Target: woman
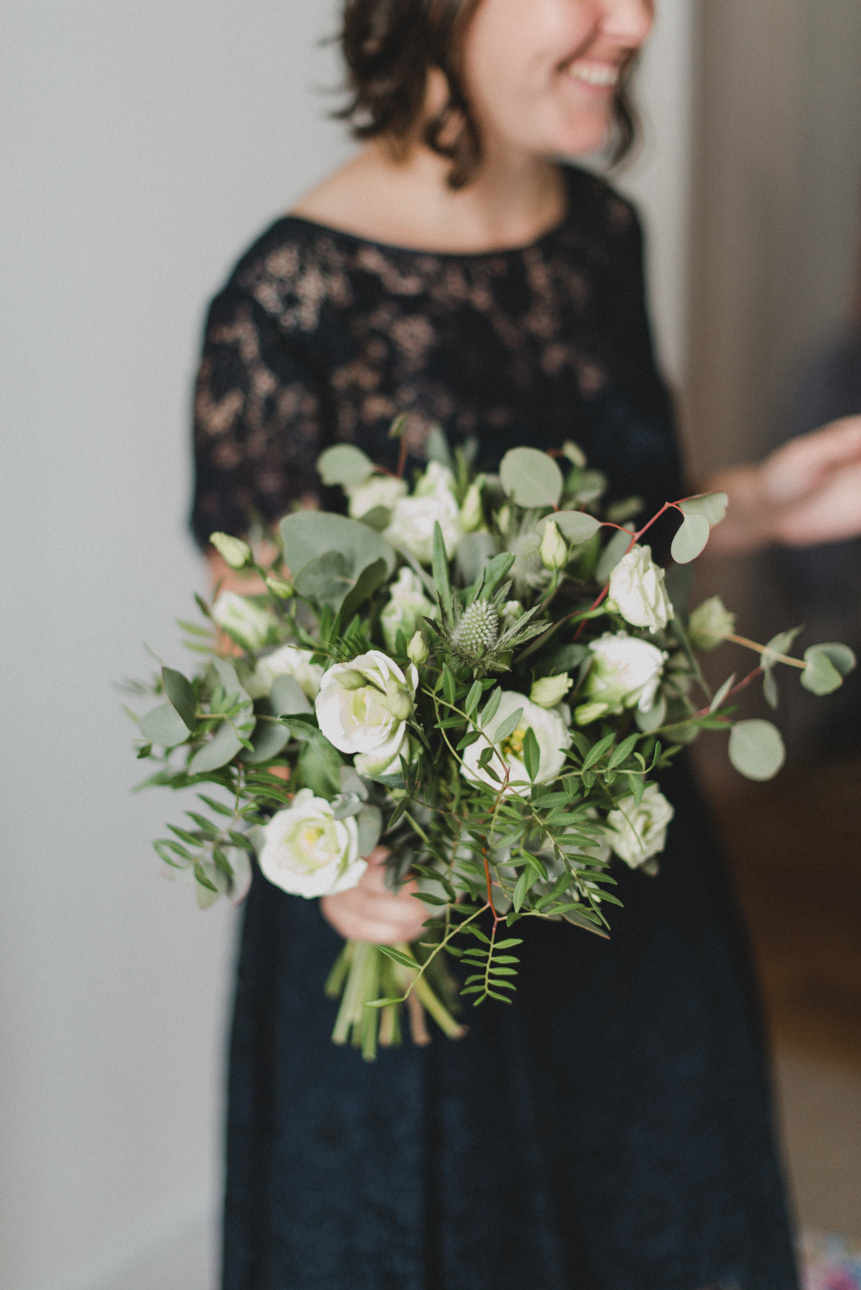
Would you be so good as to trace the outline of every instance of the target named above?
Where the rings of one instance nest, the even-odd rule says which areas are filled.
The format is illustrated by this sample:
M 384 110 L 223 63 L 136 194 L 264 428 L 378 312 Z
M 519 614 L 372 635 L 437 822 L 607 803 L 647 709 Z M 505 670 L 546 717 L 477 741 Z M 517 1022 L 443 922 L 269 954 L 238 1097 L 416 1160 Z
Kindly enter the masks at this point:
M 476 1010 L 466 1041 L 385 1052 L 373 1067 L 334 1047 L 320 989 L 342 935 L 391 942 L 415 936 L 424 916 L 408 889 L 389 895 L 375 866 L 358 889 L 315 903 L 299 901 L 257 878 L 247 902 L 232 1041 L 224 1290 L 522 1290 L 707 1290 L 792 1290 L 798 1284 L 772 1137 L 758 1022 L 743 937 L 695 788 L 682 767 L 669 788 L 678 810 L 659 880 L 619 873 L 622 902 L 609 944 L 554 924 L 530 926 L 515 1007 Z M 197 397 L 195 534 L 203 545 L 213 529 L 246 532 L 254 518 L 271 524 L 297 499 L 312 505 L 320 490 L 313 461 L 327 442 L 354 439 L 380 464 L 392 459 L 386 430 L 395 414 L 409 413 L 409 448 L 419 460 L 429 425 L 439 420 L 454 443 L 475 434 L 488 466 L 516 443 L 551 448 L 572 437 L 611 479 L 615 496 L 639 494 L 650 507 L 682 493 L 669 401 L 654 362 L 643 298 L 640 230 L 635 213 L 603 180 L 558 162 L 612 143 L 622 153 L 633 135 L 626 83 L 653 16 L 648 0 L 347 0 L 342 41 L 354 96 L 349 114 L 366 148 L 276 224 L 246 253 L 210 311 Z M 726 549 L 743 550 L 768 541 L 832 537 L 860 526 L 861 422 L 857 418 L 795 443 L 760 467 L 739 467 L 714 482 L 732 493 L 731 517 L 715 535 Z

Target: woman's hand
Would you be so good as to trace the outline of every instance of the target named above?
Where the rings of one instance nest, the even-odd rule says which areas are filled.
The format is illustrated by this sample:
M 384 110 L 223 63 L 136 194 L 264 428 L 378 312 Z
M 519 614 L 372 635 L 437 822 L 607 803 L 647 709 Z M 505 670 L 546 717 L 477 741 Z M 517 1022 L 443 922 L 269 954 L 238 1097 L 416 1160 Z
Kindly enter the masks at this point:
M 853 416 L 830 423 L 817 431 L 792 439 L 758 464 L 727 469 L 708 481 L 708 491 L 727 491 L 730 503 L 726 520 L 714 530 L 709 549 L 712 554 L 738 554 L 777 542 L 795 547 L 837 541 L 861 535 L 861 416 Z
M 343 938 L 390 945 L 417 939 L 429 914 L 427 909 L 416 897 L 417 888 L 414 881 L 407 881 L 396 894 L 385 886 L 385 862 L 388 851 L 382 847 L 377 847 L 368 858 L 368 868 L 356 887 L 344 892 L 323 897 L 321 901 L 321 909 L 324 916 Z

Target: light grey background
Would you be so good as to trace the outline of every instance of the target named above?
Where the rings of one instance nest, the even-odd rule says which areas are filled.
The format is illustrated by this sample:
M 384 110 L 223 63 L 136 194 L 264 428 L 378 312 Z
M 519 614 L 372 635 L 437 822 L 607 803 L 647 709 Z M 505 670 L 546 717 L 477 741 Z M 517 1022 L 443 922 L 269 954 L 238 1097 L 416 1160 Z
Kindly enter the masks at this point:
M 163 880 L 149 843 L 182 803 L 128 791 L 140 776 L 131 754 L 132 732 L 111 682 L 149 670 L 143 640 L 168 661 L 181 661 L 173 620 L 188 613 L 191 586 L 203 586 L 203 570 L 184 530 L 189 484 L 188 403 L 204 304 L 244 244 L 350 150 L 340 126 L 322 119 L 330 99 L 314 91 L 337 80 L 333 54 L 316 43 L 334 27 L 332 0 L 264 0 L 241 6 L 228 0 L 6 0 L 0 20 L 0 335 L 2 346 L 0 521 L 2 525 L 2 900 L 0 904 L 0 1286 L 17 1290 L 206 1290 L 213 1277 L 205 1233 L 219 1192 L 223 1036 L 235 917 L 229 908 L 199 914 L 190 891 Z M 675 379 L 683 375 L 691 63 L 690 0 L 663 0 L 659 29 L 643 74 L 650 140 L 630 184 L 645 197 L 653 232 L 653 280 L 664 354 Z

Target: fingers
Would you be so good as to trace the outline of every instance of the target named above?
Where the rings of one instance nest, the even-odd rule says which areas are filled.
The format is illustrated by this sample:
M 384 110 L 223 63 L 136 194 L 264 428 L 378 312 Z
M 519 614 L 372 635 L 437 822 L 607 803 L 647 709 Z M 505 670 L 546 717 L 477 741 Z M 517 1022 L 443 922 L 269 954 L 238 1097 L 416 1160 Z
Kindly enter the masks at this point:
M 321 905 L 322 911 L 327 920 L 343 937 L 388 944 L 417 939 L 429 912 L 416 896 L 416 886 L 413 881 L 407 882 L 395 893 L 386 887 L 384 863 L 386 854 L 384 850 L 381 860 L 374 852 L 369 859 L 369 867 L 356 887 L 344 892 L 323 898 Z
M 833 422 L 816 431 L 792 440 L 771 454 L 762 464 L 762 486 L 769 502 L 777 507 L 787 505 L 815 491 L 836 471 L 861 462 L 861 415 L 846 418 Z

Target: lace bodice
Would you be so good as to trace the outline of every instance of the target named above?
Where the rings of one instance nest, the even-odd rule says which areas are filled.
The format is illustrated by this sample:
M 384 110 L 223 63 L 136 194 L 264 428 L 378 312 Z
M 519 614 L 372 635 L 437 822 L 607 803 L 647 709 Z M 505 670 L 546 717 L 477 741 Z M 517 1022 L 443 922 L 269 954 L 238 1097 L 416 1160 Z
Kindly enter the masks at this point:
M 394 416 L 408 412 L 408 444 L 418 461 L 430 426 L 440 422 L 453 444 L 476 435 L 483 464 L 492 468 L 507 448 L 521 444 L 553 449 L 572 438 L 609 477 L 615 496 L 635 494 L 660 505 L 679 472 L 667 393 L 656 370 L 644 302 L 641 229 L 634 209 L 602 180 L 582 170 L 568 169 L 568 213 L 558 226 L 527 247 L 488 253 L 444 254 L 387 246 L 289 215 L 276 221 L 243 256 L 209 310 L 195 400 L 196 489 L 191 527 L 201 545 L 214 529 L 243 533 L 253 518 L 273 523 L 296 501 L 319 493 L 314 459 L 331 442 L 358 442 L 378 464 L 391 465 L 394 448 L 386 433 Z

